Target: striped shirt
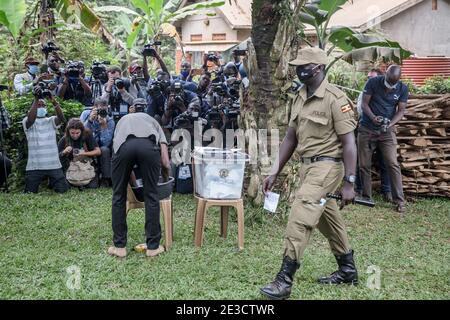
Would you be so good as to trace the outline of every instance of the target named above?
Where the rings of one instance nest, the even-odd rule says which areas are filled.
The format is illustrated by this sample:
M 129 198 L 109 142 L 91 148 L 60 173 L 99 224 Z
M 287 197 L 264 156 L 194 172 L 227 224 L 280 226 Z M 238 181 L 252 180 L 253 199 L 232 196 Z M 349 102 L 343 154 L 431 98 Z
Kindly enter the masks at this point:
M 27 117 L 24 118 L 22 122 L 24 130 L 26 134 L 28 145 L 28 160 L 26 168 L 26 171 L 37 170 L 52 170 L 62 168 L 59 157 L 56 139 L 56 130 L 60 127 L 56 125 L 56 115 L 48 118 L 37 118 L 32 126 L 27 130 L 26 125 Z

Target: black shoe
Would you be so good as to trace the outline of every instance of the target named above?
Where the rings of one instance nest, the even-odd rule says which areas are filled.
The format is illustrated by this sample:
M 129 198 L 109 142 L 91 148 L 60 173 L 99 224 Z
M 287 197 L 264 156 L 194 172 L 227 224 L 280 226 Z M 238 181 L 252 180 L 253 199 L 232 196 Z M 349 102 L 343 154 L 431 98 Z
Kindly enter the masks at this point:
M 286 256 L 285 256 L 280 270 L 276 277 L 274 281 L 273 281 L 264 287 L 260 289 L 261 293 L 271 299 L 276 300 L 281 300 L 289 298 L 291 293 L 291 289 L 293 284 L 293 278 L 296 271 L 300 265 L 294 260 Z
M 318 279 L 318 282 L 322 284 L 347 284 L 358 285 L 358 276 L 353 257 L 353 249 L 350 253 L 338 256 L 335 256 L 338 264 L 339 269 L 327 277 L 322 277 Z

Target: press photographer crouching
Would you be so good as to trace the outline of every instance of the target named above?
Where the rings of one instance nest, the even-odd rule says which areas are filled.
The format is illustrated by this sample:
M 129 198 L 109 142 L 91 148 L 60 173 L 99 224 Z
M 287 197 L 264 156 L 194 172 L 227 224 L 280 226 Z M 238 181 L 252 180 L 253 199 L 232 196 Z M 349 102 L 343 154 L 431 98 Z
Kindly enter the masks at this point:
M 179 80 L 175 80 L 170 86 L 169 93 L 164 112 L 162 119 L 162 123 L 165 127 L 170 129 L 174 129 L 174 119 L 188 110 L 188 108 L 201 110 L 200 101 L 196 94 L 190 91 L 184 89 L 182 84 Z
M 164 252 L 164 247 L 160 245 L 161 235 L 159 199 L 157 185 L 162 170 L 163 176 L 168 176 L 170 166 L 166 139 L 163 130 L 156 120 L 144 112 L 134 112 L 122 117 L 117 124 L 113 142 L 112 171 L 113 192 L 112 205 L 112 212 L 113 246 L 108 249 L 108 254 L 119 257 L 125 257 L 127 253 L 126 249 L 127 239 L 126 206 L 127 188 L 134 165 L 138 165 L 143 179 L 145 210 L 145 229 L 147 249 L 146 255 L 152 257 Z M 141 107 L 136 109 L 143 111 Z
M 80 61 L 69 61 L 64 72 L 64 78 L 63 83 L 58 86 L 58 91 L 57 95 L 61 98 L 65 100 L 75 100 L 87 106 L 91 105 L 92 99 L 92 92 L 89 84 L 85 81 L 84 76 L 84 64 Z
M 34 86 L 33 93 L 35 98 L 27 116 L 22 121 L 28 144 L 28 159 L 26 169 L 26 173 L 25 192 L 37 193 L 40 185 L 44 178 L 49 178 L 49 187 L 58 193 L 65 193 L 68 189 L 68 185 L 65 178 L 59 158 L 56 140 L 56 131 L 65 120 L 62 109 L 48 90 L 44 90 L 39 86 Z M 44 98 L 51 102 L 55 110 L 57 116 L 47 117 L 47 104 Z
M 64 136 L 59 140 L 58 147 L 59 155 L 62 165 L 63 171 L 69 184 L 76 187 L 94 188 L 98 188 L 98 176 L 95 163 L 96 157 L 101 156 L 101 151 L 96 142 L 90 130 L 85 128 L 80 119 L 76 118 L 71 118 L 67 124 Z
M 129 88 L 130 84 L 128 80 L 120 77 L 122 73 L 120 68 L 116 66 L 112 66 L 107 70 L 108 78 L 108 82 L 105 84 L 104 91 L 102 98 L 108 101 L 108 105 L 110 106 L 112 115 L 115 121 L 118 121 L 120 118 L 128 113 L 129 106 L 132 105 L 133 101 L 136 97 L 127 92 L 127 87 Z
M 115 127 L 115 122 L 109 115 L 108 101 L 102 98 L 97 98 L 93 107 L 92 110 L 87 110 L 83 111 L 81 119 L 88 119 L 84 122 L 84 126 L 92 132 L 95 140 L 101 150 L 101 155 L 99 159 L 100 165 L 100 172 L 101 176 L 100 185 L 105 184 L 103 185 L 110 186 L 111 184 L 111 154 L 112 143 Z

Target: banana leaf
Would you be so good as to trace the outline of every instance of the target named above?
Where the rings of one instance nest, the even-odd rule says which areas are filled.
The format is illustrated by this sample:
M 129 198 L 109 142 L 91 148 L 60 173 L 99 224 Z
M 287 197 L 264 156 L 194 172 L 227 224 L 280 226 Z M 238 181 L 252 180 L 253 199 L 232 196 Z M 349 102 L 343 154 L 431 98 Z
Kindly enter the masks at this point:
M 20 31 L 23 25 L 26 13 L 26 5 L 25 0 L 0 0 L 0 24 L 4 25 L 9 31 L 16 40 L 19 35 Z

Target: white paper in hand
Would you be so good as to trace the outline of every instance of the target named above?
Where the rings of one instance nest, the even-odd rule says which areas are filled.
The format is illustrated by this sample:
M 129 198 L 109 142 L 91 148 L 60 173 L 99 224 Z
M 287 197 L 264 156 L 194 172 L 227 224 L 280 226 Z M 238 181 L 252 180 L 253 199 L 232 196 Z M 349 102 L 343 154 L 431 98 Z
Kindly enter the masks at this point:
M 276 211 L 280 195 L 272 192 L 268 192 L 265 197 L 264 208 L 264 209 L 269 211 L 273 213 L 277 212 Z

